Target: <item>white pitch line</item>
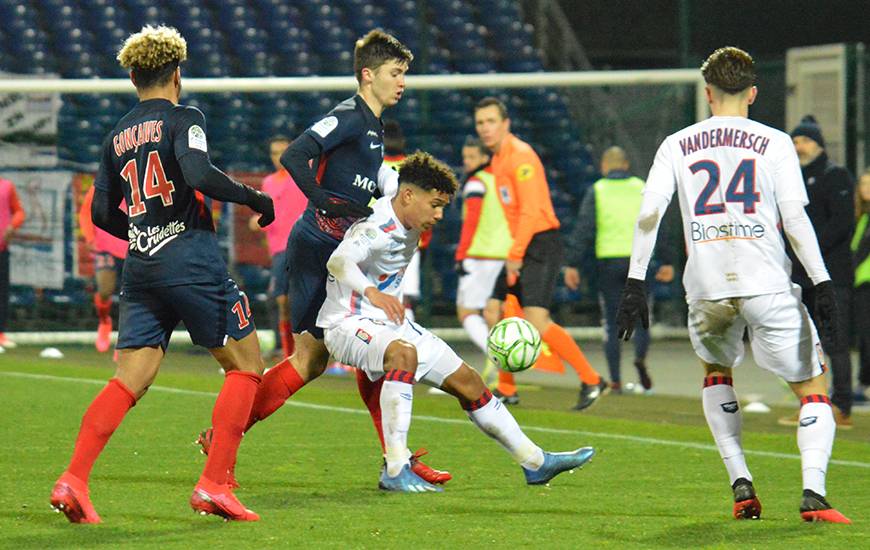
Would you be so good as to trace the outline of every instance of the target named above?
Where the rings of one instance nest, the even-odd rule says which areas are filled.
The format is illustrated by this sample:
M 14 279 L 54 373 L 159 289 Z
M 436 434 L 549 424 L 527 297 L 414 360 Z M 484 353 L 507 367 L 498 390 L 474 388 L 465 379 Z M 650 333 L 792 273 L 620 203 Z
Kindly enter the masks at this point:
M 612 439 L 647 444 L 679 447 L 718 452 L 714 445 L 621 434 L 563 429 L 523 425 L 523 431 L 530 431 Z M 0 371 L 0 375 L 12 377 L 96 385 L 105 385 L 106 380 L 100 380 L 6 371 Z M 295 407 L 351 414 L 369 415 L 367 410 L 347 408 L 289 400 L 284 404 Z M 148 391 L 175 394 L 208 397 L 214 398 L 218 393 L 160 386 L 151 386 Z M 747 449 L 743 453 L 750 455 L 785 459 L 800 460 L 800 455 Z M 412 419 L 450 424 L 468 424 L 468 420 L 421 415 L 414 415 Z M 866 462 L 832 459 L 829 464 L 870 469 L 870 463 Z

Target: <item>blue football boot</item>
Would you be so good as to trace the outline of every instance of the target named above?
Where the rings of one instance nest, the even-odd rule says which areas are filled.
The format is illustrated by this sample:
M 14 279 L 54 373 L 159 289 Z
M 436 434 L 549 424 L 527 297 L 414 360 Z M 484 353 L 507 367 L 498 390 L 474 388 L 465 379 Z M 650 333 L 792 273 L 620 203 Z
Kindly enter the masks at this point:
M 581 467 L 591 460 L 595 453 L 593 447 L 583 447 L 574 451 L 555 453 L 544 452 L 544 464 L 537 470 L 532 470 L 522 467 L 528 485 L 539 485 L 546 484 L 553 478 L 564 471 L 568 471 Z
M 386 466 L 383 468 L 379 482 L 379 489 L 387 491 L 413 493 L 436 492 L 443 492 L 443 489 L 427 482 L 412 471 L 409 464 L 405 464 L 402 468 L 398 475 L 394 477 L 388 477 Z

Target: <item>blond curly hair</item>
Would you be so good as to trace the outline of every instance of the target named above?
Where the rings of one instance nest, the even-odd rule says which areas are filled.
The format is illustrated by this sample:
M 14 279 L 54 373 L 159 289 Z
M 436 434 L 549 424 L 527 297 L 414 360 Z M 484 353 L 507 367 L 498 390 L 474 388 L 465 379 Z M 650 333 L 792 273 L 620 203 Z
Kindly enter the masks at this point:
M 117 55 L 117 59 L 125 69 L 143 69 L 147 71 L 153 71 L 161 68 L 171 63 L 179 63 L 187 59 L 187 42 L 175 28 L 166 26 L 155 26 L 145 25 L 140 32 L 133 34 L 127 38 Z

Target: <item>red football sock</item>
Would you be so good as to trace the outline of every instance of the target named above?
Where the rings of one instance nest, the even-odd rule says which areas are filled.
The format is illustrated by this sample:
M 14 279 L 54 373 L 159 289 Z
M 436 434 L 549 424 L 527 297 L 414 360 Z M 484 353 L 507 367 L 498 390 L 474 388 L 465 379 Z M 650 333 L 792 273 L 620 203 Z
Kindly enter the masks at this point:
M 84 414 L 72 457 L 67 471 L 86 483 L 94 463 L 115 430 L 121 422 L 128 410 L 136 404 L 135 394 L 120 381 L 113 377 L 93 401 Z
M 247 432 L 255 423 L 268 417 L 284 404 L 286 400 L 306 384 L 292 365 L 289 358 L 285 358 L 266 373 L 263 377 L 256 394 L 244 431 Z
M 579 347 L 567 331 L 562 327 L 555 323 L 551 323 L 547 329 L 542 333 L 542 339 L 550 348 L 554 352 L 561 358 L 569 363 L 577 373 L 582 382 L 590 385 L 594 385 L 600 383 L 601 379 L 599 374 L 592 367 Z
M 93 299 L 96 312 L 100 321 L 102 322 L 111 317 L 112 297 L 111 295 L 105 299 L 102 298 L 99 293 L 94 293 Z
M 386 452 L 382 424 L 382 417 L 380 403 L 380 396 L 384 380 L 383 377 L 374 382 L 370 381 L 366 374 L 361 369 L 354 369 L 356 374 L 357 383 L 359 392 L 362 399 L 369 411 L 381 445 L 383 452 Z
M 291 329 L 291 325 L 289 321 L 279 321 L 278 327 L 282 350 L 284 357 L 290 357 L 293 353 L 295 349 L 295 343 Z
M 237 451 L 244 432 L 245 421 L 249 416 L 261 377 L 253 372 L 231 371 L 226 375 L 224 384 L 217 398 L 212 414 L 213 438 L 202 477 L 219 484 L 226 484 L 228 480 L 228 473 L 235 464 Z

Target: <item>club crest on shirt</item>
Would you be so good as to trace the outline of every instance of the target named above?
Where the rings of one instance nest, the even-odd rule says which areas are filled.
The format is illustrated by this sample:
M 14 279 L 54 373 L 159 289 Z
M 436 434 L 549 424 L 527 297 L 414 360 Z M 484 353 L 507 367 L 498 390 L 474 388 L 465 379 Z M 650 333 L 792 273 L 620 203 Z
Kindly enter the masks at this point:
M 365 344 L 370 344 L 373 337 L 366 332 L 366 331 L 361 328 L 358 328 L 355 335 L 358 339 L 362 340 Z

